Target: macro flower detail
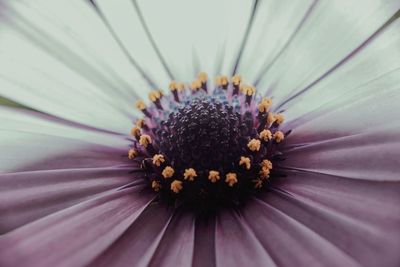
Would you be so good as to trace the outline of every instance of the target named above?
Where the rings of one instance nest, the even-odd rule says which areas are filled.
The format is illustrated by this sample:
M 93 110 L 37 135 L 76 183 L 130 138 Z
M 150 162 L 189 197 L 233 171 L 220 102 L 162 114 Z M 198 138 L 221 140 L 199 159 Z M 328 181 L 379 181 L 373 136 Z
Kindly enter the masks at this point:
M 166 96 L 159 90 L 149 92 L 149 99 L 152 103 L 146 106 L 142 100 L 136 105 L 145 117 L 137 120 L 130 133 L 137 139 L 130 145 L 138 151 L 141 157 L 136 157 L 149 178 L 149 184 L 158 184 L 153 189 L 162 195 L 192 204 L 201 205 L 204 210 L 222 204 L 237 203 L 264 186 L 263 180 L 268 177 L 272 179 L 276 173 L 283 174 L 273 170 L 271 162 L 278 158 L 283 158 L 283 153 L 279 151 L 278 143 L 284 141 L 284 133 L 278 129 L 283 121 L 283 114 L 273 114 L 267 111 L 272 104 L 272 99 L 259 97 L 254 86 L 244 85 L 240 76 L 233 76 L 230 83 L 228 78 L 218 78 L 214 88 L 211 87 L 206 72 L 200 72 L 196 81 L 191 83 L 190 89 L 183 86 L 178 92 L 176 88 L 177 82 L 173 81 L 169 86 L 171 94 Z M 218 183 L 220 175 L 226 176 L 225 182 Z M 269 115 L 275 118 L 273 122 L 268 122 Z M 174 176 L 175 180 L 164 179 Z M 206 180 L 211 180 L 211 186 Z M 234 184 L 238 184 L 233 191 Z M 152 166 L 147 163 L 152 162 Z
M 295 266 L 400 267 L 400 5 L 399 0 L 358 0 L 346 1 L 298 0 L 204 1 L 190 0 L 0 0 L 0 267 L 105 267 L 184 266 L 237 267 L 245 266 L 288 267 Z

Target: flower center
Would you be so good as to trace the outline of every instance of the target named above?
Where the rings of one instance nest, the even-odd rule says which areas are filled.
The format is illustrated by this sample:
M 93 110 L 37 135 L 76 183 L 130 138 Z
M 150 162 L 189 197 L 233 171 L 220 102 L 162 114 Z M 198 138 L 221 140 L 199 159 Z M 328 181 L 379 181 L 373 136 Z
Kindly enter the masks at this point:
M 133 160 L 140 160 L 151 188 L 163 198 L 202 206 L 206 208 L 235 203 L 239 203 L 247 197 L 266 187 L 271 179 L 279 173 L 277 159 L 281 158 L 279 147 L 286 135 L 278 129 L 284 119 L 283 114 L 268 112 L 272 103 L 271 99 L 256 95 L 254 87 L 241 84 L 241 78 L 235 75 L 230 82 L 226 76 L 217 77 L 214 90 L 209 90 L 207 75 L 201 72 L 197 79 L 190 84 L 190 91 L 184 83 L 171 82 L 170 87 L 172 94 L 165 96 L 159 89 L 150 93 L 149 98 L 152 104 L 148 106 L 142 101 L 138 101 L 136 105 L 146 117 L 137 121 L 131 132 L 135 139 L 127 156 Z
M 175 169 L 182 172 L 188 166 L 192 167 L 200 173 L 206 170 L 221 170 L 231 168 L 236 159 L 240 158 L 246 143 L 246 137 L 241 133 L 242 125 L 247 132 L 246 126 L 242 124 L 241 114 L 233 110 L 232 106 L 223 103 L 215 97 L 209 96 L 204 96 L 193 100 L 175 112 L 171 113 L 165 124 L 167 127 L 158 132 L 158 138 L 160 141 L 160 150 L 173 164 Z

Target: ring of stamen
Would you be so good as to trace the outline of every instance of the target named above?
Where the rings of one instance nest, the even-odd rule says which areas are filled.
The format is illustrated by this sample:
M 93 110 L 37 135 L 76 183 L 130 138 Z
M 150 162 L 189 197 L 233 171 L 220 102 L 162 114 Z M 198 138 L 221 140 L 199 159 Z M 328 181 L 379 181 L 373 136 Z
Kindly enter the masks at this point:
M 207 74 L 202 72 L 189 84 L 190 90 L 185 90 L 185 83 L 173 81 L 169 84 L 170 96 L 163 94 L 161 90 L 154 90 L 149 93 L 150 106 L 140 99 L 135 105 L 146 117 L 137 120 L 131 130 L 131 135 L 136 138 L 128 153 L 128 159 L 142 161 L 141 165 L 149 180 L 151 188 L 165 198 L 208 207 L 218 204 L 237 203 L 247 196 L 267 187 L 272 178 L 282 175 L 279 171 L 279 163 L 274 161 L 283 158 L 279 147 L 286 137 L 284 132 L 279 129 L 285 120 L 282 113 L 275 114 L 269 111 L 272 105 L 272 98 L 258 96 L 254 86 L 243 84 L 241 76 L 235 75 L 230 79 L 226 76 L 218 76 L 215 80 L 215 88 L 210 87 Z

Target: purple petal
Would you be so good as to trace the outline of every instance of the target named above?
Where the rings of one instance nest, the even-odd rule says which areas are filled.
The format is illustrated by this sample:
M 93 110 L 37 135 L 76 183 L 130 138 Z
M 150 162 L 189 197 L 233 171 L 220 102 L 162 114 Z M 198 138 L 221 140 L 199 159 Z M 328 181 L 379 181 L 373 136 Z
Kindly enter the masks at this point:
M 173 210 L 169 209 L 162 205 L 155 203 L 147 208 L 120 238 L 113 243 L 105 252 L 89 265 L 94 267 L 101 266 L 109 266 L 128 267 L 133 265 L 133 263 L 138 266 L 145 266 L 149 264 L 163 237 L 171 221 L 173 214 Z
M 348 178 L 369 180 L 386 181 L 399 181 L 400 163 L 400 135 L 394 131 L 387 130 L 380 133 L 366 133 L 321 141 L 308 144 L 300 145 L 286 151 L 288 159 L 284 162 L 283 167 L 310 172 L 329 174 Z
M 330 246 L 338 247 L 336 252 L 341 261 L 346 261 L 344 255 L 340 257 L 340 251 L 344 252 L 362 266 L 395 266 L 399 262 L 400 236 L 400 209 L 397 204 L 400 200 L 399 189 L 399 183 L 363 181 L 310 173 L 300 173 L 296 175 L 291 174 L 273 186 L 277 189 L 260 196 L 264 202 L 288 216 L 314 233 L 310 238 L 316 234 L 320 236 L 321 247 L 326 249 Z M 321 259 L 324 263 L 329 261 Z
M 62 209 L 66 208 L 80 202 L 93 197 L 95 195 L 113 188 L 117 188 L 123 185 L 130 183 L 133 179 L 129 172 L 133 168 L 84 168 L 82 169 L 65 169 L 42 171 L 35 171 L 4 174 L 0 174 L 0 212 L 2 215 L 0 226 L 0 233 L 4 233 L 22 225 L 30 222 Z
M 249 228 L 248 223 L 244 218 L 233 212 L 227 212 L 223 212 L 217 216 L 215 239 L 216 259 L 217 266 L 249 266 L 249 264 L 256 266 L 277 266 L 269 253 L 261 243 L 259 237 Z M 268 229 L 265 229 L 265 236 L 268 232 Z
M 254 199 L 250 204 L 243 209 L 243 218 L 271 256 L 278 266 L 360 266 L 346 251 L 339 248 L 326 239 L 299 222 L 272 206 L 267 202 Z
M 140 193 L 142 186 L 137 186 L 126 190 L 112 191 L 94 199 L 82 203 L 49 216 L 25 226 L 3 236 L 0 242 L 0 261 L 2 266 L 85 266 L 100 254 L 124 233 L 127 228 L 133 223 L 153 199 L 152 194 Z
M 55 120 L 50 117 L 42 115 L 36 112 L 28 112 L 15 109 L 0 107 L 0 118 L 2 122 L 0 129 L 0 148 L 3 152 L 0 157 L 0 173 L 5 172 L 23 171 L 61 169 L 87 167 L 93 168 L 98 167 L 109 167 L 126 163 L 128 162 L 121 155 L 126 155 L 129 144 L 125 137 L 69 124 L 59 120 Z
M 168 226 L 154 253 L 151 258 L 149 265 L 154 266 L 190 266 L 192 262 L 194 248 L 195 226 L 195 216 L 191 213 L 181 213 L 177 211 Z

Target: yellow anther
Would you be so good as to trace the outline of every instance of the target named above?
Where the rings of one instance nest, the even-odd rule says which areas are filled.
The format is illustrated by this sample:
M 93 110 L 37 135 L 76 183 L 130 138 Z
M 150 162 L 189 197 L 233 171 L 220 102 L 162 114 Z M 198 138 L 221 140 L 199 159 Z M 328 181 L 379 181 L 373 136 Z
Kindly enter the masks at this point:
M 129 150 L 128 153 L 128 158 L 131 160 L 138 156 L 138 152 L 134 149 L 133 148 Z
M 152 91 L 148 94 L 150 101 L 155 102 L 162 97 L 162 93 L 161 90 L 156 90 Z
M 174 170 L 171 166 L 167 166 L 167 168 L 166 166 L 162 172 L 162 174 L 165 179 L 170 178 L 174 175 Z
M 241 76 L 239 75 L 234 75 L 231 80 L 233 84 L 237 86 L 238 85 L 241 83 Z
M 197 177 L 197 173 L 196 172 L 193 168 L 188 168 L 190 169 L 185 169 L 184 176 L 184 178 L 185 180 L 194 181 L 194 178 Z
M 218 171 L 209 171 L 209 175 L 208 178 L 212 183 L 216 183 L 220 178 L 220 175 Z
M 202 84 L 200 80 L 195 80 L 191 82 L 191 86 L 190 84 L 192 90 L 195 91 L 199 89 L 200 89 Z
M 198 75 L 198 79 L 203 83 L 207 82 L 208 78 L 208 77 L 207 73 L 203 72 L 200 72 Z
M 256 179 L 252 181 L 254 182 L 254 188 L 257 189 L 261 188 L 263 184 L 263 183 L 262 179 Z
M 268 110 L 272 104 L 272 100 L 270 98 L 264 97 L 260 103 L 258 104 L 258 108 L 259 112 L 263 113 L 268 111 Z
M 267 179 L 269 177 L 270 171 L 268 168 L 262 167 L 259 173 L 260 177 L 263 179 Z
M 132 136 L 136 137 L 136 138 L 140 137 L 141 133 L 141 131 L 139 127 L 136 126 L 132 128 L 130 132 Z
M 139 100 L 137 102 L 136 100 L 135 107 L 138 108 L 139 110 L 143 110 L 146 109 L 146 106 L 144 102 L 145 101 Z
M 248 143 L 247 145 L 250 150 L 254 152 L 255 151 L 259 151 L 260 149 L 261 144 L 260 140 L 256 139 L 251 139 Z
M 259 133 L 261 134 L 259 134 L 261 139 L 265 141 L 268 141 L 272 139 L 272 134 L 270 130 L 268 130 L 264 129 L 264 130 Z
M 183 188 L 182 182 L 183 181 L 175 180 L 171 183 L 171 187 L 170 187 L 173 192 L 175 193 L 179 193 Z
M 244 165 L 247 170 L 249 170 L 251 167 L 251 162 L 250 158 L 241 156 L 239 163 L 240 167 L 242 165 Z
M 177 90 L 180 92 L 184 90 L 185 88 L 185 84 L 183 83 L 177 83 Z
M 260 165 L 264 168 L 266 168 L 270 170 L 273 168 L 272 162 L 268 160 L 267 161 L 266 159 L 262 161 Z
M 161 154 L 157 154 L 153 156 L 152 160 L 153 164 L 159 167 L 161 164 L 165 162 L 165 157 Z
M 243 85 L 241 89 L 242 93 L 248 96 L 251 96 L 255 94 L 256 90 L 257 89 L 253 86 L 247 85 Z
M 177 85 L 179 84 L 175 81 L 171 81 L 169 85 L 169 89 L 172 91 L 178 90 L 177 89 Z
M 152 140 L 150 136 L 148 135 L 141 135 L 139 141 L 140 145 L 141 145 L 146 148 L 147 148 L 148 145 L 152 143 Z
M 151 186 L 154 191 L 158 192 L 161 188 L 161 184 L 157 181 L 152 181 L 152 182 Z
M 284 115 L 280 113 L 276 114 L 274 116 L 275 121 L 273 122 L 279 125 L 282 123 L 283 123 L 284 119 Z
M 218 76 L 215 78 L 215 82 L 217 86 L 225 86 L 227 85 L 229 81 L 227 76 Z
M 238 182 L 236 173 L 228 173 L 226 176 L 225 182 L 231 187 Z
M 276 142 L 278 143 L 284 140 L 284 133 L 282 131 L 278 131 L 274 133 L 273 137 L 275 141 Z
M 267 116 L 267 124 L 272 124 L 275 120 L 275 118 L 274 113 L 273 115 L 270 111 Z
M 145 122 L 145 120 L 143 119 L 138 119 L 135 123 L 136 127 L 141 128 L 144 126 Z

